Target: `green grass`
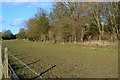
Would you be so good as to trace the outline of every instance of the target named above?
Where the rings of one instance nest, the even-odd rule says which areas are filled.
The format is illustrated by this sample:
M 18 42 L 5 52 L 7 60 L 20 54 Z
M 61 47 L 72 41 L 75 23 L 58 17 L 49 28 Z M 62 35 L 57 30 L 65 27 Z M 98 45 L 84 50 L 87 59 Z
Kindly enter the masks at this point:
M 10 52 L 13 54 L 22 61 L 27 64 L 29 64 L 28 66 L 37 72 L 40 73 L 46 70 L 52 66 L 55 65 L 57 66 L 54 68 L 42 75 L 45 78 L 114 78 L 118 77 L 118 49 L 116 48 L 110 48 L 92 47 L 93 46 L 89 47 L 80 45 L 68 44 L 60 44 L 48 43 L 34 42 L 19 40 L 11 40 L 7 41 L 3 41 L 3 47 L 8 47 Z M 10 63 L 14 66 L 15 65 L 19 66 L 19 68 L 15 68 L 18 75 L 23 75 L 20 77 L 31 78 L 37 76 L 33 74 L 32 75 L 30 71 L 22 67 L 21 66 L 20 64 L 11 57 L 10 58 Z M 31 63 L 33 64 L 30 64 Z

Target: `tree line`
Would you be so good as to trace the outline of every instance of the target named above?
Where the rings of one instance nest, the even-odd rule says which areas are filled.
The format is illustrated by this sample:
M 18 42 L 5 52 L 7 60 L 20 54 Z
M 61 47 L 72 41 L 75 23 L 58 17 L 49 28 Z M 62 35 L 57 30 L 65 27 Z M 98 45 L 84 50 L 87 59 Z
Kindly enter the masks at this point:
M 90 40 L 97 40 L 101 41 L 102 40 L 106 40 L 111 41 L 120 40 L 120 34 L 119 36 L 120 30 L 120 2 L 57 2 L 53 4 L 53 7 L 50 13 L 48 14 L 47 15 L 46 11 L 40 8 L 39 8 L 37 13 L 33 17 L 29 19 L 25 22 L 25 27 L 28 29 L 24 29 L 22 28 L 16 36 L 19 39 L 27 39 L 33 41 L 37 41 L 48 42 L 46 41 L 53 42 L 61 42 L 68 43 L 66 42 L 77 43 L 82 42 Z
M 0 32 L 0 40 L 5 40 L 16 39 L 16 35 L 14 35 L 10 30 L 6 30 L 2 32 Z

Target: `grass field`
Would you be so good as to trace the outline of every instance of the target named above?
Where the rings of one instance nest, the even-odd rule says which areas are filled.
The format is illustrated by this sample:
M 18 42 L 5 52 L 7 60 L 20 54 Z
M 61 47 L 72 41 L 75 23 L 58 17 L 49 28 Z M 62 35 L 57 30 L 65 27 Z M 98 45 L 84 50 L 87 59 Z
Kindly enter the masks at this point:
M 31 68 L 37 72 L 40 73 L 46 70 L 54 65 L 56 65 L 56 67 L 54 68 L 42 75 L 45 78 L 114 78 L 118 77 L 118 49 L 116 48 L 108 48 L 94 47 L 90 47 L 78 45 L 68 44 L 59 44 L 49 43 L 33 42 L 22 40 L 10 40 L 8 41 L 3 41 L 3 47 L 8 47 L 10 52 L 13 54 L 23 62 L 25 63 Z M 9 57 L 10 61 L 9 61 L 14 68 L 19 77 L 30 78 L 34 77 L 37 75 L 33 74 L 23 66 L 19 64 L 16 60 L 11 57 Z

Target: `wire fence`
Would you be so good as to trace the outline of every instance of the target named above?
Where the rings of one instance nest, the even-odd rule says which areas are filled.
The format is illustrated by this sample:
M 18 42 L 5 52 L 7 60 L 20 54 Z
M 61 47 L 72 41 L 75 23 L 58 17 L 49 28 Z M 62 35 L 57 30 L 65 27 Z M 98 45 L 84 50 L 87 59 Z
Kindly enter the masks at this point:
M 8 62 L 9 71 L 10 77 L 11 75 L 13 79 L 18 80 L 19 80 L 18 76 L 16 74 L 9 63 Z
M 13 69 L 9 63 L 8 64 L 8 65 L 5 66 L 6 62 L 5 64 L 5 59 L 6 57 L 3 57 L 7 54 L 4 54 L 0 55 L 2 63 L 2 69 L 3 73 L 1 74 L 3 77 L 4 78 L 10 78 L 10 80 L 12 79 L 15 80 L 19 80 L 19 77 L 18 77 Z M 8 71 L 8 77 L 5 77 L 6 72 L 3 71 L 5 71 L 5 67 L 7 66 L 8 70 L 7 73 Z M 7 59 L 8 59 L 9 58 L 7 58 Z M 0 80 L 1 80 L 1 79 L 0 78 Z
M 9 52 L 10 56 L 11 56 L 23 65 L 32 72 L 38 76 L 41 80 L 46 80 L 41 76 L 40 75 L 40 74 L 36 72 L 24 63 L 12 54 L 10 53 L 12 52 Z
M 3 74 L 4 78 L 10 78 L 15 80 L 19 80 L 19 78 L 16 74 L 12 67 L 9 63 L 8 61 L 8 57 L 9 55 L 12 59 L 13 58 L 21 64 L 27 69 L 32 72 L 32 73 L 36 75 L 37 76 L 30 79 L 35 79 L 40 78 L 41 80 L 45 80 L 42 76 L 43 74 L 49 71 L 55 67 L 57 66 L 55 65 L 54 65 L 44 71 L 40 73 L 38 73 L 29 67 L 28 64 L 26 64 L 19 59 L 15 56 L 9 51 L 8 52 L 8 48 L 6 46 L 4 53 L 4 55 L 1 55 L 3 63 L 2 66 L 3 64 Z M 9 54 L 8 55 L 8 53 L 9 53 Z

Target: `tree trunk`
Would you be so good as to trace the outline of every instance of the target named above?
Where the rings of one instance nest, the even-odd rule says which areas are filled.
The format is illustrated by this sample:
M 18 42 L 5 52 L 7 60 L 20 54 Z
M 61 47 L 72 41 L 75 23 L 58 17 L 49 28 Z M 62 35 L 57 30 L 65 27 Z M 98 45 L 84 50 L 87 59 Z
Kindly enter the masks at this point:
M 75 40 L 74 43 L 77 43 L 77 38 L 75 36 Z
M 114 44 L 114 36 L 115 35 L 111 34 L 111 40 Z
M 100 33 L 99 35 L 99 41 L 103 40 L 102 39 L 102 37 Z

